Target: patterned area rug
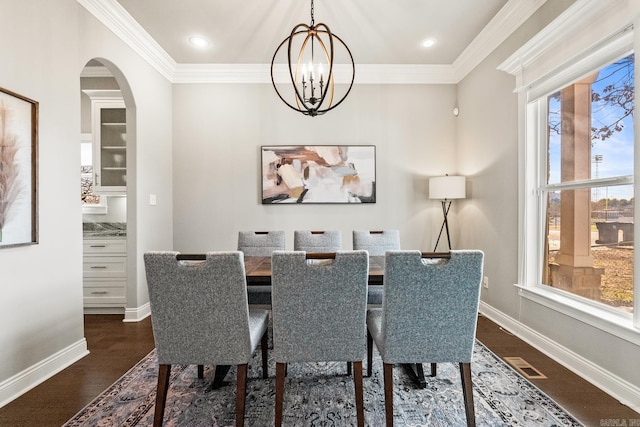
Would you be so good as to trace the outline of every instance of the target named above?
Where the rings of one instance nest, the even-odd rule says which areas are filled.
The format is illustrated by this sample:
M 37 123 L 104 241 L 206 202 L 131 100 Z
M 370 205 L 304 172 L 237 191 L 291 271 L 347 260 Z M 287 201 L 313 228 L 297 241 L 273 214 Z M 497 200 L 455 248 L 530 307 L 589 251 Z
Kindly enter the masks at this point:
M 476 420 L 478 426 L 581 426 L 579 422 L 480 343 L 476 341 L 472 364 L 472 374 Z M 285 385 L 284 426 L 356 426 L 353 379 L 346 375 L 346 363 L 290 364 Z M 402 367 L 394 367 L 394 422 L 396 426 L 465 426 L 466 422 L 458 364 L 439 363 L 436 377 L 427 377 L 427 388 L 418 389 Z M 63 426 L 152 426 L 157 380 L 157 362 L 154 350 Z M 205 379 L 198 379 L 196 366 L 173 366 L 164 420 L 164 426 L 230 426 L 235 424 L 235 368 L 231 368 L 226 378 L 231 383 L 217 390 L 209 390 L 215 369 L 205 366 Z M 274 412 L 275 363 L 270 361 L 268 379 L 261 379 L 260 351 L 258 349 L 250 365 L 248 377 L 245 426 L 273 426 Z M 385 424 L 382 364 L 378 354 L 374 352 L 373 376 L 364 378 L 364 396 L 365 422 L 367 426 L 381 426 Z M 429 365 L 425 365 L 425 375 L 429 372 Z

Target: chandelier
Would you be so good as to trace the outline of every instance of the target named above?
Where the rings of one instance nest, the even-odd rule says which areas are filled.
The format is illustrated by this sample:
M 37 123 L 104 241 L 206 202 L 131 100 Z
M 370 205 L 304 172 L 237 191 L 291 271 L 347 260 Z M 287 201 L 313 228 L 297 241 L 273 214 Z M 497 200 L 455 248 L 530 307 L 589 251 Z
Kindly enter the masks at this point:
M 315 24 L 314 17 L 314 1 L 311 0 L 311 25 L 299 24 L 293 28 L 289 37 L 285 38 L 275 51 L 271 65 L 271 79 L 275 90 L 281 100 L 291 108 L 308 116 L 314 116 L 321 115 L 333 109 L 342 103 L 352 88 L 355 76 L 355 65 L 350 51 L 346 44 L 323 23 Z M 292 87 L 288 87 L 279 89 L 274 78 L 274 64 L 279 53 L 286 45 L 288 73 Z M 335 92 L 334 61 L 338 55 L 343 55 L 339 58 L 351 64 L 344 67 L 345 74 L 350 76 L 350 83 L 348 77 L 344 82 L 350 84 L 342 96 L 335 102 Z

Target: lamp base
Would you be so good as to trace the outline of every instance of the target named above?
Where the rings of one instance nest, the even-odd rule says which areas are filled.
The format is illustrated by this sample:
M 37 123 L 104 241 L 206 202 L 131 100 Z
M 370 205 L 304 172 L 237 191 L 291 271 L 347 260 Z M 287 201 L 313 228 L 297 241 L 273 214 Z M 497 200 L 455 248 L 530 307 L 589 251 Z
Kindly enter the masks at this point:
M 434 252 L 436 252 L 441 237 L 444 229 L 446 231 L 448 246 L 449 250 L 451 250 L 451 246 L 449 229 L 448 224 L 448 213 L 451 206 L 451 202 L 446 199 L 441 201 L 443 214 L 444 219 L 434 248 Z

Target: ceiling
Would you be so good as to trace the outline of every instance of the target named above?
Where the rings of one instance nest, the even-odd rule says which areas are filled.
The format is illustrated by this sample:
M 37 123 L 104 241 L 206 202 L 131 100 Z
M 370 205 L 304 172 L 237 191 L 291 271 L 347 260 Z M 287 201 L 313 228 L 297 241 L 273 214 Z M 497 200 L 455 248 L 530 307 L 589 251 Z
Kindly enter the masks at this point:
M 357 64 L 452 64 L 506 3 L 505 0 L 316 0 L 315 5 L 315 24 L 324 23 L 348 45 Z M 215 0 L 116 0 L 177 64 L 270 64 L 275 49 L 298 23 L 310 24 L 310 0 L 246 0 L 240 1 Z M 188 40 L 191 35 L 201 35 L 211 42 L 208 48 L 200 49 L 192 47 Z M 421 40 L 434 36 L 439 42 L 429 50 L 420 46 Z

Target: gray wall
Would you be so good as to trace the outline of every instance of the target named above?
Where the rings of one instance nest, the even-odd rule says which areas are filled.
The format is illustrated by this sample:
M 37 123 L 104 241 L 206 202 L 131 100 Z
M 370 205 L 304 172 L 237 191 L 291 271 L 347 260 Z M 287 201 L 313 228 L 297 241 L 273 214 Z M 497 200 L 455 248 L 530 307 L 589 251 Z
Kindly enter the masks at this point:
M 0 382 L 83 340 L 81 263 L 81 211 L 78 197 L 79 135 L 80 103 L 78 57 L 79 41 L 75 35 L 79 20 L 78 7 L 73 1 L 54 2 L 33 0 L 27 8 L 23 3 L 3 0 L 0 7 L 0 51 L 3 57 L 0 86 L 39 102 L 39 245 L 0 249 L 0 282 L 2 286 L 2 307 L 0 314 L 0 368 Z M 73 354 L 76 358 L 84 350 L 80 348 Z
M 455 172 L 455 118 L 451 112 L 455 103 L 456 90 L 454 85 L 357 85 L 344 103 L 324 116 L 307 117 L 290 109 L 279 100 L 271 85 L 258 84 L 236 85 L 177 84 L 174 88 L 174 148 L 174 248 L 181 251 L 229 250 L 237 248 L 237 230 L 281 229 L 287 231 L 288 247 L 292 249 L 293 229 L 337 229 L 342 231 L 344 249 L 351 249 L 351 230 L 395 228 L 400 230 L 404 248 L 431 249 L 443 220 L 439 203 L 428 199 L 428 177 Z M 377 203 L 362 205 L 261 205 L 260 146 L 280 144 L 372 144 L 376 146 Z
M 594 373 L 594 381 L 606 380 L 620 384 L 620 390 L 612 390 L 628 396 L 640 386 L 640 370 L 635 368 L 640 357 L 640 348 L 634 344 L 520 296 L 517 286 L 518 246 L 518 98 L 514 90 L 516 83 L 514 77 L 495 68 L 573 2 L 556 0 L 545 4 L 533 17 L 486 59 L 458 85 L 458 97 L 461 111 L 458 124 L 458 162 L 462 174 L 469 175 L 472 182 L 472 196 L 460 208 L 460 246 L 477 247 L 486 252 L 485 274 L 489 279 L 490 287 L 482 290 L 482 300 L 499 321 L 506 320 L 519 329 L 514 331 L 545 351 L 553 351 L 552 356 L 561 361 L 571 363 L 574 370 Z M 597 371 L 602 371 L 603 378 L 597 378 Z M 638 408 L 639 401 L 632 402 Z
M 82 226 L 78 174 L 80 162 L 79 134 L 81 130 L 80 72 L 89 60 L 96 57 L 107 59 L 126 93 L 127 106 L 136 117 L 132 140 L 130 191 L 147 196 L 130 203 L 127 215 L 136 225 L 128 238 L 131 274 L 130 307 L 138 307 L 148 302 L 140 253 L 146 250 L 172 248 L 172 211 L 171 156 L 171 84 L 94 18 L 75 0 L 33 0 L 27 1 L 0 0 L 0 50 L 3 59 L 0 86 L 39 101 L 39 156 L 38 163 L 39 245 L 0 249 L 0 283 L 2 287 L 0 330 L 0 406 L 85 354 L 87 349 L 83 329 L 82 276 Z M 139 200 L 148 200 L 149 192 L 155 192 L 161 202 L 152 207 Z

